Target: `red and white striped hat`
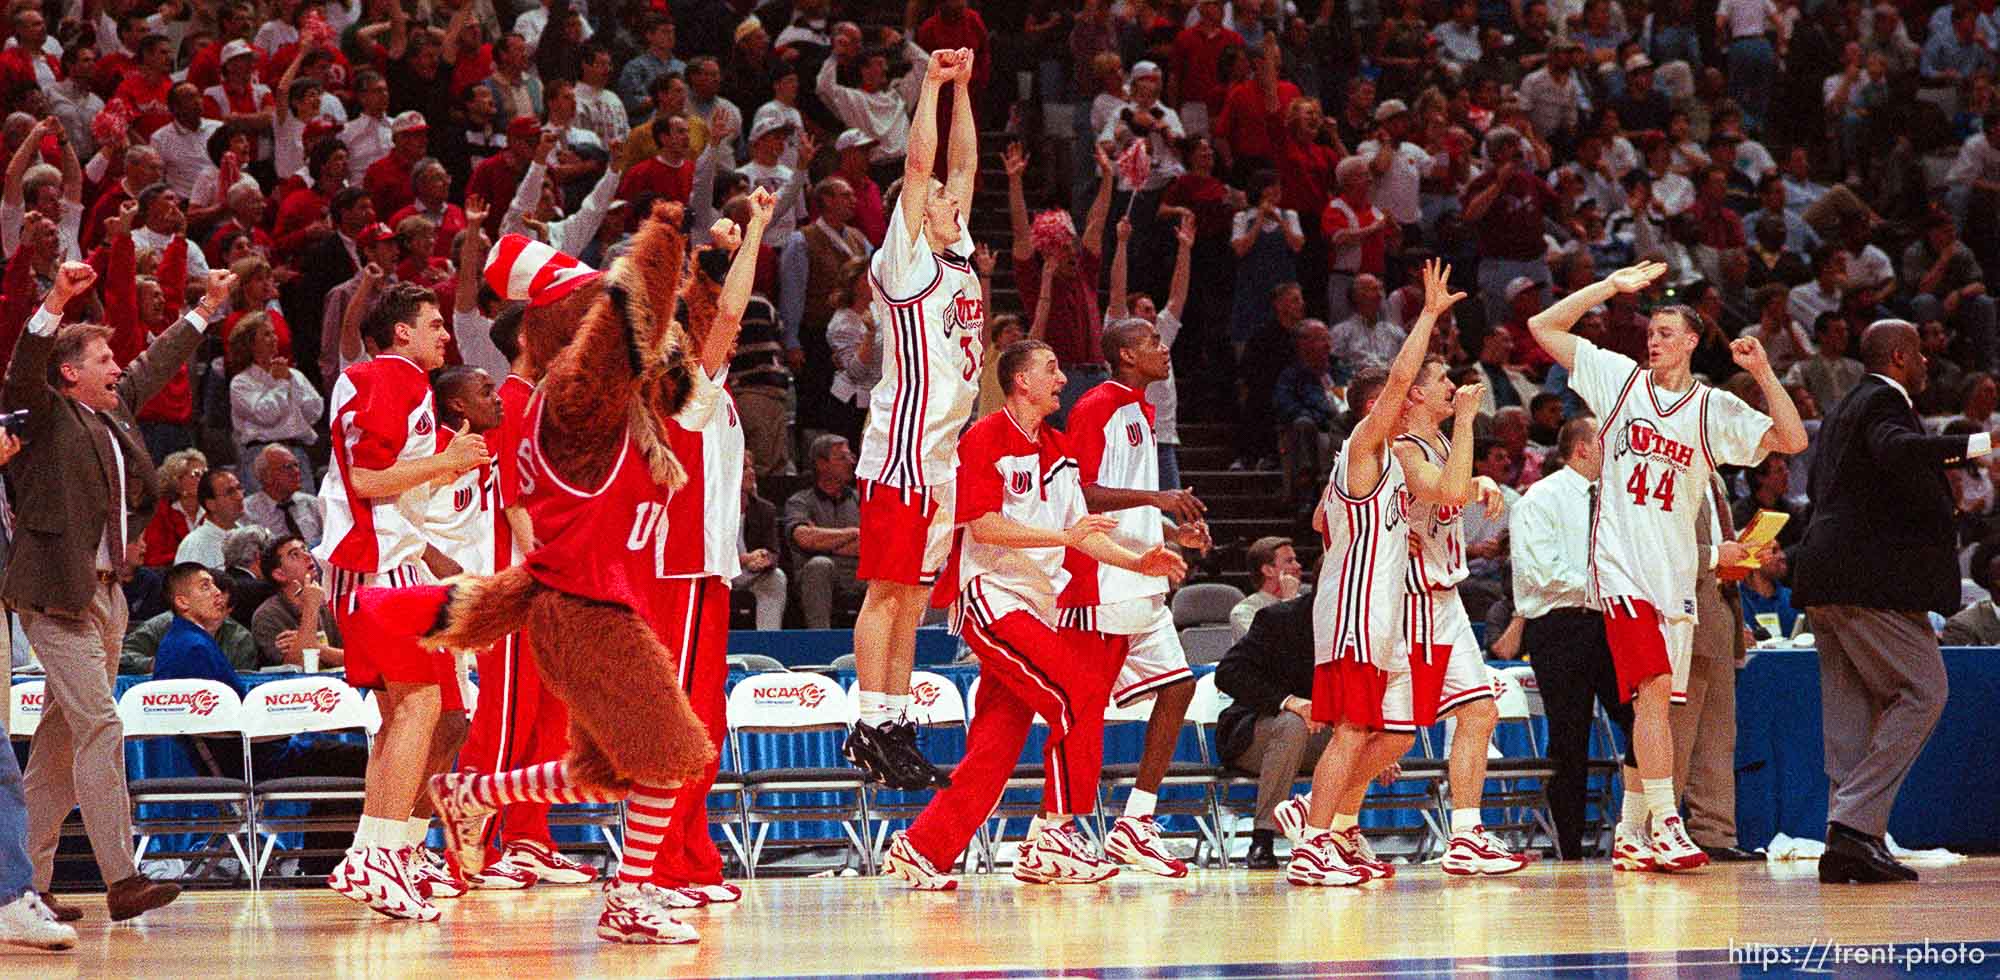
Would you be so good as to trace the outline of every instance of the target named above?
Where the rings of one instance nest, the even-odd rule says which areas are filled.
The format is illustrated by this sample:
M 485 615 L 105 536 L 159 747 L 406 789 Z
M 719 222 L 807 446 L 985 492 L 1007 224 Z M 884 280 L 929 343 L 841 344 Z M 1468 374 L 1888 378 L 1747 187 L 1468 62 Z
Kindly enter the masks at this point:
M 578 287 L 600 276 L 600 272 L 544 243 L 516 234 L 504 235 L 490 254 L 484 271 L 487 284 L 507 301 L 526 300 L 531 308 L 556 302 Z

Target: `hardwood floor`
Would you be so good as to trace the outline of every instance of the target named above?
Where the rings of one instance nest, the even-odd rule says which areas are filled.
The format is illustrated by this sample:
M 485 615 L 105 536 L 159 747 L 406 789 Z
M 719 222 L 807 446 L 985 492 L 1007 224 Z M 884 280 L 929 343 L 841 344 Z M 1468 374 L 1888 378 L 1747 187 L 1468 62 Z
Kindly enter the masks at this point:
M 1430 868 L 1406 868 L 1391 882 L 1354 889 L 1296 889 L 1272 873 L 1198 872 L 1178 882 L 1127 873 L 1102 886 L 1026 887 L 1003 875 L 968 876 L 957 893 L 916 893 L 885 879 L 768 879 L 747 883 L 743 903 L 684 914 L 703 934 L 702 943 L 683 947 L 619 947 L 594 938 L 599 899 L 593 886 L 541 886 L 522 892 L 482 892 L 448 903 L 438 925 L 387 921 L 322 889 L 194 893 L 131 924 L 107 925 L 101 896 L 72 896 L 87 912 L 78 949 L 66 955 L 0 948 L 0 976 L 424 976 L 444 980 L 482 977 L 883 975 L 979 970 L 1005 976 L 1105 969 L 1116 975 L 1271 976 L 1452 972 L 1546 972 L 1576 968 L 1653 976 L 1709 972 L 1730 962 L 1721 951 L 1754 943 L 1842 950 L 1854 944 L 1978 941 L 2000 939 L 2000 857 L 1933 871 L 1915 885 L 1821 888 L 1811 866 L 1724 865 L 1687 876 L 1615 874 L 1604 864 L 1540 865 L 1508 878 L 1457 880 Z M 2000 943 L 1976 949 L 1988 978 L 2000 969 Z

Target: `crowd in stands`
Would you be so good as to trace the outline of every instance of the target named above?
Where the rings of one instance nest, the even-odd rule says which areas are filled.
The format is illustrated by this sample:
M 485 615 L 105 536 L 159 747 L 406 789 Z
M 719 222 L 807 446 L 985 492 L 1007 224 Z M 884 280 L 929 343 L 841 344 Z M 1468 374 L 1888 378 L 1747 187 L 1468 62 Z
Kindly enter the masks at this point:
M 127 670 L 144 670 L 171 619 L 164 572 L 178 561 L 209 565 L 233 609 L 216 639 L 239 670 L 297 661 L 305 643 L 339 663 L 323 602 L 306 549 L 318 543 L 332 389 L 343 369 L 372 356 L 360 325 L 396 283 L 434 289 L 454 335 L 449 359 L 502 379 L 512 358 L 481 268 L 499 235 L 520 232 L 603 267 L 656 200 L 683 202 L 697 241 L 719 214 L 744 221 L 752 188 L 780 197 L 728 382 L 747 434 L 741 617 L 759 627 L 839 625 L 858 607 L 855 449 L 882 360 L 866 260 L 888 230 L 925 50 L 961 46 L 977 51 L 974 108 L 988 139 L 971 258 L 987 284 L 989 352 L 1023 336 L 1051 343 L 1069 380 L 1064 407 L 1107 375 L 1098 339 L 1108 319 L 1144 316 L 1173 344 L 1176 376 L 1153 390 L 1164 485 L 1180 486 L 1177 419 L 1234 427 L 1235 470 L 1272 472 L 1271 509 L 1305 527 L 1326 471 L 1367 395 L 1349 382 L 1393 353 L 1421 306 L 1420 261 L 1443 256 L 1473 295 L 1436 332 L 1454 381 L 1486 383 L 1475 469 L 1516 492 L 1561 466 L 1555 433 L 1583 408 L 1527 331 L 1527 317 L 1622 264 L 1659 258 L 1671 267 L 1660 289 L 1594 310 L 1576 333 L 1644 361 L 1646 311 L 1676 301 L 1703 315 L 1696 372 L 1758 405 L 1726 348 L 1735 336 L 1759 336 L 1811 422 L 1863 376 L 1851 349 L 1871 321 L 1896 316 L 1920 325 L 1933 379 L 1916 403 L 1938 429 L 2000 431 L 2000 325 L 1982 270 L 2000 267 L 2000 102 L 1994 95 L 2000 20 L 1990 0 L 1936 4 L 1777 0 L 1079 0 L 592 0 L 13 0 L 1 52 L 0 363 L 6 362 L 65 261 L 89 262 L 98 275 L 66 320 L 101 324 L 121 365 L 165 338 L 218 270 L 234 275 L 224 309 L 184 367 L 135 414 L 159 479 L 130 493 Z M 1978 460 L 1953 473 L 1971 601 L 1983 595 L 2000 549 L 1992 468 Z M 1739 521 L 1757 508 L 1803 514 L 1811 451 L 1730 475 Z M 1470 511 L 1467 533 L 1476 614 L 1508 591 L 1506 515 Z M 1317 548 L 1247 541 L 1252 589 L 1283 599 L 1311 579 Z M 1781 566 L 1745 587 L 1765 598 L 1784 588 Z M 1972 638 L 2000 642 L 1990 605 Z

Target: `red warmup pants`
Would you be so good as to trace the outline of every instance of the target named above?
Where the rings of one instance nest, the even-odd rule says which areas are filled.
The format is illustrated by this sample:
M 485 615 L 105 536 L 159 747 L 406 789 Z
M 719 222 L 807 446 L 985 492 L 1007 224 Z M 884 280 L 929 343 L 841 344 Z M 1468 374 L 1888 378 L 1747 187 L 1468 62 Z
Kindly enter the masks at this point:
M 678 675 L 691 707 L 707 729 L 716 757 L 700 775 L 683 783 L 674 794 L 671 820 L 660 845 L 651 881 L 664 887 L 722 883 L 722 859 L 709 828 L 706 800 L 718 772 L 722 744 L 727 732 L 725 715 L 730 587 L 725 579 L 713 576 L 668 579 L 657 594 L 664 624 L 660 638 L 677 659 Z
M 493 774 L 563 759 L 568 750 L 566 705 L 542 685 L 526 634 L 517 632 L 478 656 L 479 696 L 468 736 L 457 757 L 460 771 Z M 555 849 L 547 823 L 550 804 L 531 802 L 504 805 L 489 826 L 487 842 L 488 864 L 498 860 L 506 841 L 533 840 Z
M 1086 814 L 1095 810 L 1101 765 L 1104 716 L 1112 687 L 1125 658 L 1129 638 L 1073 629 L 1054 630 L 1026 611 L 1015 611 L 985 625 L 966 615 L 962 635 L 981 663 L 980 684 L 963 760 L 952 774 L 952 786 L 939 792 L 907 831 L 908 841 L 936 867 L 944 870 L 954 863 L 1001 798 L 1037 714 L 1051 726 L 1044 753 L 1046 783 L 1042 811 L 1051 814 Z

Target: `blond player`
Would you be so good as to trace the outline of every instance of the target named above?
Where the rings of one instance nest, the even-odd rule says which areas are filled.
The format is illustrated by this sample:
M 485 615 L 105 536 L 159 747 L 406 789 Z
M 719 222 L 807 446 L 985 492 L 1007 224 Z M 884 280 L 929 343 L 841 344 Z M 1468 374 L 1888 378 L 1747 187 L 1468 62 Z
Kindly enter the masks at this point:
M 1530 320 L 1532 336 L 1569 374 L 1569 385 L 1602 420 L 1598 436 L 1604 459 L 1596 488 L 1599 502 L 1592 528 L 1590 588 L 1602 605 L 1622 697 L 1634 703 L 1634 746 L 1644 790 L 1636 795 L 1629 787 L 1615 838 L 1614 866 L 1626 870 L 1688 871 L 1708 861 L 1684 830 L 1675 802 L 1669 703 L 1684 699 L 1696 616 L 1695 579 L 1701 565 L 1740 560 L 1747 552 L 1741 544 L 1728 541 L 1698 555 L 1694 529 L 1712 470 L 1719 464 L 1753 466 L 1769 452 L 1798 453 L 1808 446 L 1800 416 L 1757 340 L 1746 338 L 1731 343 L 1732 358 L 1752 376 L 1772 414 L 1765 417 L 1734 396 L 1694 380 L 1688 364 L 1704 330 L 1700 315 L 1682 305 L 1655 310 L 1647 327 L 1648 366 L 1568 333 L 1587 311 L 1621 293 L 1641 293 L 1667 271 L 1663 263 L 1651 262 L 1629 267 L 1574 293 Z

